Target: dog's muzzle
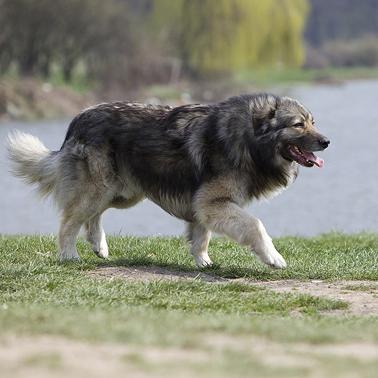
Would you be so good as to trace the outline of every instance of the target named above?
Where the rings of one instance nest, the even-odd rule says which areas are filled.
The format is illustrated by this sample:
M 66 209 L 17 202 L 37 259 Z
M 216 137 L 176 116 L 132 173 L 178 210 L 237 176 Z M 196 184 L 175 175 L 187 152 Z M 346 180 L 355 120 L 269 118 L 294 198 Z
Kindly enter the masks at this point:
M 326 149 L 329 145 L 330 144 L 330 140 L 324 137 L 324 138 L 319 139 L 318 144 L 319 142 L 319 144 L 322 149 Z

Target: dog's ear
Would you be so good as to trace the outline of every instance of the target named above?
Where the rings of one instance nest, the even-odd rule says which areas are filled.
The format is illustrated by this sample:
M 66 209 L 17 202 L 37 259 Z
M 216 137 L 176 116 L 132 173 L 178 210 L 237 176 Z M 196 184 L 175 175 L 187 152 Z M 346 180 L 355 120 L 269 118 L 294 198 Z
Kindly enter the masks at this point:
M 251 108 L 253 127 L 256 134 L 259 134 L 267 132 L 269 128 L 274 127 L 276 113 L 279 106 L 279 98 L 275 96 L 270 95 L 266 95 L 259 98 L 251 102 L 250 110 Z

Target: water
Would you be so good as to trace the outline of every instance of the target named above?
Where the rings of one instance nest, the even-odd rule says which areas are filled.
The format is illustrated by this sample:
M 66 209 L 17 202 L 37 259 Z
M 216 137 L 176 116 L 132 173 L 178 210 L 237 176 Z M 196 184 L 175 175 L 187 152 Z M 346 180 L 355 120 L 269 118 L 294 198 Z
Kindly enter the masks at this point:
M 376 164 L 378 157 L 378 81 L 369 82 L 361 81 L 338 86 L 321 86 L 301 87 L 290 90 L 290 95 L 299 99 L 313 112 L 318 127 L 332 141 L 329 149 L 319 155 L 325 159 L 325 167 L 321 169 L 314 168 L 308 169 L 302 168 L 297 181 L 281 195 L 270 200 L 251 204 L 247 211 L 261 218 L 271 236 L 294 235 L 311 236 L 330 231 L 356 232 L 365 231 L 378 232 L 378 170 Z M 39 137 L 51 149 L 58 149 L 62 143 L 69 121 L 26 123 L 14 122 L 0 124 L 0 230 L 4 234 L 56 233 L 58 226 L 58 218 L 52 202 L 39 200 L 31 188 L 12 176 L 8 172 L 9 166 L 5 156 L 4 141 L 9 130 L 18 129 Z M 133 208 L 126 210 L 117 210 L 109 209 L 104 216 L 104 227 L 107 233 L 127 235 L 180 235 L 184 230 L 184 223 L 167 214 L 154 204 L 146 200 Z

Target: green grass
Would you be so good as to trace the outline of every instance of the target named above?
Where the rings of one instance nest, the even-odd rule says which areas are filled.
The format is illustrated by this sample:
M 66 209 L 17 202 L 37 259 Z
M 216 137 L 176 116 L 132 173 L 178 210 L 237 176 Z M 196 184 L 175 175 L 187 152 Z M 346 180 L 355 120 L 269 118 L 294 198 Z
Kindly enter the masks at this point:
M 68 83 L 64 78 L 63 72 L 60 67 L 54 66 L 47 80 L 42 78 L 40 79 L 47 81 L 52 85 L 56 87 L 65 87 L 70 89 L 80 94 L 84 94 L 94 90 L 96 87 L 96 83 L 92 80 L 88 79 L 84 66 L 81 62 L 73 71 L 72 76 L 70 81 Z
M 378 280 L 378 235 L 366 234 L 347 236 L 335 233 L 309 239 L 290 237 L 276 240 L 277 249 L 282 253 L 288 263 L 288 269 L 282 270 L 273 270 L 259 263 L 251 254 L 249 250 L 225 239 L 216 238 L 211 241 L 209 251 L 215 265 L 208 273 L 221 278 L 281 279 L 355 279 Z M 105 266 L 110 266 L 154 265 L 165 266 L 178 271 L 191 271 L 196 270 L 192 258 L 188 256 L 186 243 L 181 239 L 173 238 L 169 239 L 159 238 L 110 238 L 111 261 L 85 260 L 89 267 L 94 267 L 93 262 Z M 80 248 L 90 254 L 89 248 L 81 243 Z
M 302 68 L 292 69 L 261 69 L 240 71 L 232 75 L 224 75 L 215 78 L 208 77 L 201 80 L 188 81 L 183 79 L 177 83 L 150 85 L 143 88 L 141 92 L 142 97 L 158 97 L 162 102 L 183 101 L 188 101 L 181 98 L 183 94 L 189 94 L 193 97 L 194 101 L 215 101 L 231 94 L 261 91 L 267 91 L 276 90 L 280 87 L 289 87 L 297 85 L 319 83 L 331 84 L 338 83 L 349 80 L 378 80 L 378 68 L 366 67 L 343 67 L 339 68 L 331 67 L 321 69 L 306 69 Z M 212 93 L 209 99 L 206 92 Z
M 378 280 L 378 235 L 366 234 L 351 236 L 331 234 L 312 239 L 286 238 L 275 240 L 277 247 L 288 261 L 289 269 L 281 271 L 271 270 L 256 262 L 247 249 L 225 239 L 213 239 L 209 249 L 216 266 L 205 271 L 221 282 L 206 282 L 199 279 L 170 281 L 158 280 L 145 282 L 118 278 L 95 278 L 88 273 L 98 267 L 151 266 L 166 267 L 172 274 L 197 271 L 188 253 L 184 240 L 179 238 L 153 238 L 109 237 L 110 255 L 109 261 L 99 260 L 84 241 L 80 240 L 78 246 L 83 262 L 61 264 L 57 262 L 55 239 L 49 236 L 43 237 L 0 237 L 0 335 L 52 335 L 93 342 L 127 343 L 137 346 L 174 347 L 205 351 L 211 354 L 217 353 L 202 342 L 213 337 L 227 337 L 237 343 L 250 338 L 260 338 L 282 346 L 303 343 L 307 345 L 321 345 L 329 343 L 358 342 L 378 343 L 378 317 L 328 316 L 329 312 L 346 308 L 347 304 L 337 300 L 301 294 L 281 294 L 241 281 L 233 282 L 224 278 L 246 278 L 256 280 L 290 278 L 303 280 L 314 279 L 339 280 Z M 182 365 L 191 371 L 207 371 L 209 376 L 221 376 L 232 371 L 242 374 L 250 369 L 253 358 L 247 352 L 232 349 L 229 353 L 214 355 L 215 359 L 204 368 L 201 363 Z M 274 367 L 260 366 L 257 360 L 254 365 L 261 376 L 273 376 L 278 372 Z M 289 376 L 305 376 L 303 369 L 284 368 L 282 374 Z M 152 365 L 151 369 L 164 372 L 170 365 Z M 359 371 L 367 376 L 372 368 L 364 365 Z M 134 359 L 138 362 L 139 351 Z M 40 361 L 36 356 L 32 360 Z M 60 360 L 54 357 L 52 362 Z
M 280 84 L 291 84 L 307 82 L 308 83 L 320 81 L 324 82 L 341 81 L 359 79 L 378 79 L 378 68 L 356 67 L 347 68 L 343 67 L 338 68 L 334 67 L 328 67 L 330 68 L 318 69 L 300 69 L 268 70 L 242 71 L 236 74 L 233 78 L 234 84 L 254 84 L 260 86 L 268 86 Z

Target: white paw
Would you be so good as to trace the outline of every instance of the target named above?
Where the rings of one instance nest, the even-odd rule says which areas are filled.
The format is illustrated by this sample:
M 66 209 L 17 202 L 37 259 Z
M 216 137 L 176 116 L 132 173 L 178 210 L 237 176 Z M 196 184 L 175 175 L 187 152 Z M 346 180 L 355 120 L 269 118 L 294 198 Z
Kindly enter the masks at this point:
M 105 237 L 105 233 L 103 232 L 100 239 L 96 241 L 92 241 L 92 248 L 94 252 L 98 257 L 106 259 L 108 256 L 109 255 L 107 242 Z
M 106 243 L 99 248 L 96 251 L 94 248 L 94 252 L 98 257 L 106 259 L 106 257 L 107 259 L 109 254 L 108 249 L 108 247 Z
M 264 263 L 269 266 L 274 267 L 272 268 L 282 269 L 287 267 L 287 264 L 282 255 L 277 252 L 275 255 L 271 254 L 265 255 L 258 255 L 256 254 L 259 259 Z
M 194 256 L 197 267 L 202 268 L 211 267 L 213 264 L 208 254 L 204 254 L 199 256 Z
M 281 269 L 286 268 L 287 264 L 285 260 L 282 255 L 278 252 L 271 241 L 272 240 L 267 240 L 260 248 L 256 248 L 254 252 L 257 257 L 264 263 L 274 268 Z

